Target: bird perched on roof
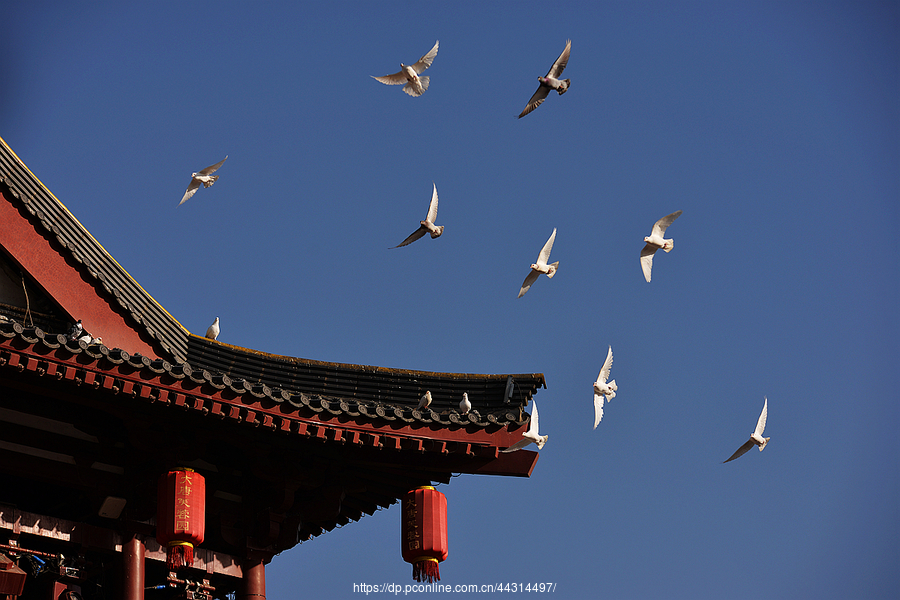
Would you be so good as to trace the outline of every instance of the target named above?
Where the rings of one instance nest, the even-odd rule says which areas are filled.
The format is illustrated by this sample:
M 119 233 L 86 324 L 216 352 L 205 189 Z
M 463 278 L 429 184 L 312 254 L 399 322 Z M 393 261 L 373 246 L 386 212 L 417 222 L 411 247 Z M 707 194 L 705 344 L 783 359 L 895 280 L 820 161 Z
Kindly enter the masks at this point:
M 87 333 L 83 333 L 85 334 L 78 338 L 78 341 L 82 341 L 86 343 L 86 344 L 90 344 L 93 340 L 92 336 Z
M 220 328 L 219 317 L 217 316 L 214 321 L 209 327 L 206 332 L 205 337 L 216 341 L 220 332 Z
M 406 238 L 403 242 L 392 248 L 397 248 L 408 245 L 424 236 L 426 232 L 430 232 L 431 238 L 434 239 L 441 236 L 445 226 L 437 226 L 433 223 L 435 222 L 438 209 L 438 197 L 435 184 L 433 183 L 434 188 L 427 214 L 426 219 L 420 222 L 420 227 Z
M 79 319 L 76 323 L 72 325 L 72 326 L 67 333 L 67 336 L 70 341 L 74 341 L 80 337 L 83 331 L 82 321 Z
M 556 90 L 560 96 L 567 91 L 570 83 L 570 79 L 560 80 L 558 78 L 562 73 L 566 66 L 569 58 L 571 46 L 571 41 L 567 40 L 565 48 L 561 54 L 553 64 L 545 77 L 538 77 L 539 82 L 539 86 L 518 118 L 521 118 L 534 110 L 543 103 L 551 90 Z
M 646 245 L 642 250 L 640 257 L 642 269 L 647 282 L 651 282 L 651 273 L 653 256 L 658 249 L 662 249 L 667 253 L 673 249 L 674 245 L 674 240 L 670 239 L 664 239 L 663 237 L 667 228 L 683 213 L 681 209 L 658 220 L 654 225 L 652 229 L 651 235 L 644 238 Z
M 616 396 L 617 386 L 615 380 L 607 382 L 613 361 L 613 356 L 610 345 L 606 359 L 593 386 L 594 394 L 594 406 L 595 416 L 593 429 L 596 429 L 603 416 L 603 407 L 604 399 L 608 402 Z
M 103 343 L 102 337 L 95 337 L 97 338 L 93 338 L 90 344 L 91 345 L 102 345 Z
M 424 409 L 429 407 L 432 401 L 432 396 L 430 391 L 426 391 L 424 395 L 421 398 L 417 407 L 418 410 Z
M 219 176 L 212 174 L 219 169 L 228 157 L 227 155 L 223 160 L 198 172 L 192 173 L 192 179 L 179 205 L 182 204 L 194 195 L 199 188 L 201 184 L 207 188 L 213 185 Z
M 521 298 L 530 288 L 538 278 L 540 274 L 546 274 L 548 278 L 553 278 L 558 269 L 559 261 L 553 263 L 548 265 L 547 261 L 549 257 L 556 235 L 557 230 L 554 228 L 553 232 L 543 247 L 536 262 L 531 265 L 531 272 L 526 276 L 517 298 Z
M 728 459 L 724 462 L 726 463 L 739 457 L 746 453 L 754 445 L 758 445 L 760 453 L 764 449 L 770 439 L 761 437 L 765 428 L 767 417 L 767 398 L 765 398 L 764 405 L 755 430 L 751 435 L 750 439 L 746 442 Z
M 533 404 L 529 427 L 527 431 L 523 433 L 523 439 L 517 442 L 501 452 L 506 453 L 522 449 L 529 444 L 534 443 L 537 445 L 538 449 L 542 449 L 549 437 L 548 435 L 540 436 L 539 434 L 538 413 L 535 400 L 531 400 Z
M 466 415 L 470 412 L 472 407 L 471 403 L 468 398 L 467 392 L 464 392 L 461 401 L 459 405 L 460 412 L 462 415 Z
M 435 45 L 429 52 L 424 55 L 415 63 L 411 65 L 406 65 L 400 62 L 400 71 L 393 74 L 382 76 L 371 76 L 376 80 L 387 85 L 397 85 L 404 84 L 403 91 L 409 95 L 415 97 L 421 96 L 424 91 L 428 89 L 430 81 L 429 76 L 420 76 L 421 73 L 430 67 L 438 51 L 439 44 L 437 40 Z

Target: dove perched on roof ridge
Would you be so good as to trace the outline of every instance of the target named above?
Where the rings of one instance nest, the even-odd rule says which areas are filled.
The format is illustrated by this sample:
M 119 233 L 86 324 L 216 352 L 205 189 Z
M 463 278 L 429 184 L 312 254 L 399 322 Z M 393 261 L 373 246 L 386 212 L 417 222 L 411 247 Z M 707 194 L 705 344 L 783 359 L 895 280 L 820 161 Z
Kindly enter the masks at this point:
M 462 399 L 459 405 L 460 412 L 462 415 L 466 415 L 470 412 L 472 407 L 471 403 L 468 398 L 467 392 L 463 392 Z
M 192 173 L 192 179 L 179 205 L 182 204 L 194 195 L 201 185 L 207 188 L 213 185 L 219 176 L 212 174 L 221 167 L 221 165 L 228 159 L 228 155 L 221 161 L 198 172 Z
M 530 418 L 530 422 L 527 431 L 523 433 L 523 439 L 499 452 L 506 453 L 519 450 L 532 443 L 536 444 L 538 449 L 542 449 L 544 445 L 548 441 L 549 435 L 540 436 L 539 432 L 539 423 L 536 403 L 532 398 L 532 412 Z
M 767 396 L 764 401 L 764 406 L 757 423 L 756 429 L 751 435 L 750 439 L 746 442 L 730 457 L 724 463 L 731 461 L 743 455 L 756 444 L 759 448 L 760 452 L 764 449 L 770 439 L 762 437 L 765 427 L 767 419 Z
M 651 274 L 653 257 L 658 249 L 662 249 L 667 253 L 673 249 L 674 245 L 674 239 L 664 239 L 664 235 L 667 228 L 683 213 L 681 209 L 658 220 L 653 226 L 651 235 L 644 238 L 646 245 L 642 250 L 640 256 L 641 265 L 645 279 L 648 283 L 651 281 Z
M 551 89 L 556 90 L 560 96 L 567 91 L 570 83 L 570 79 L 560 80 L 559 78 L 566 66 L 569 58 L 571 46 L 571 40 L 567 40 L 566 45 L 563 51 L 551 67 L 546 76 L 542 77 L 538 77 L 539 83 L 539 87 L 533 95 L 524 109 L 518 116 L 519 119 L 530 113 L 543 103 L 547 97 Z
M 376 80 L 387 85 L 397 85 L 404 84 L 403 91 L 413 97 L 421 96 L 429 87 L 430 80 L 429 76 L 420 76 L 421 73 L 430 67 L 438 51 L 439 41 L 436 42 L 432 49 L 424 55 L 415 63 L 411 65 L 407 65 L 400 63 L 401 68 L 399 72 L 393 74 L 382 76 L 371 76 Z
M 430 391 L 426 391 L 421 398 L 417 407 L 418 410 L 424 409 L 429 407 L 432 401 L 432 396 Z
M 517 297 L 520 298 L 526 293 L 538 278 L 540 274 L 546 274 L 548 278 L 553 278 L 558 269 L 559 261 L 549 264 L 547 262 L 555 240 L 557 229 L 555 228 L 539 254 L 537 261 L 531 265 L 531 272 L 526 276 L 519 293 Z
M 214 321 L 207 330 L 205 337 L 216 341 L 220 331 L 219 317 L 217 316 Z
M 438 195 L 436 190 L 436 186 L 433 182 L 434 189 L 425 220 L 420 221 L 420 227 L 406 238 L 402 243 L 390 249 L 402 247 L 408 245 L 424 236 L 426 232 L 430 233 L 432 239 L 442 236 L 444 225 L 437 226 L 433 223 L 436 219 L 438 208 Z
M 76 323 L 74 323 L 68 331 L 66 335 L 70 341 L 74 341 L 82 334 L 83 330 L 82 320 L 78 319 Z
M 613 355 L 611 350 L 611 346 L 609 346 L 608 354 L 596 380 L 593 385 L 594 395 L 594 402 L 595 416 L 593 429 L 596 429 L 603 416 L 603 409 L 604 397 L 607 403 L 616 396 L 617 386 L 615 380 L 608 381 L 613 360 Z

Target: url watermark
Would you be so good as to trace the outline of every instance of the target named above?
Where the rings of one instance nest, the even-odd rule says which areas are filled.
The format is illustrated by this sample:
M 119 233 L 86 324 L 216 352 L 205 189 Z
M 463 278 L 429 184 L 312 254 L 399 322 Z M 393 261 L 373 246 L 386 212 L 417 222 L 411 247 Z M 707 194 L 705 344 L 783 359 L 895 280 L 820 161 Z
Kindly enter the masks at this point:
M 482 584 L 445 584 L 439 583 L 417 584 L 383 583 L 377 584 L 353 583 L 353 593 L 372 594 L 378 594 L 407 595 L 413 593 L 550 593 L 556 592 L 556 582 L 548 583 L 504 583 Z

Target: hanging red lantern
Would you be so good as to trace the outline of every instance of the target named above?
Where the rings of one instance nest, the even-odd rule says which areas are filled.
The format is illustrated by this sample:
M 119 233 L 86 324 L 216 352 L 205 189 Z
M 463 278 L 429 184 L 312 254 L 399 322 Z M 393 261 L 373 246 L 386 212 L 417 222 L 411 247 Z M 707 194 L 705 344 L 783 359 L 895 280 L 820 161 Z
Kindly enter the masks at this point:
M 167 549 L 167 567 L 171 570 L 193 565 L 194 554 L 193 547 L 203 542 L 205 530 L 205 478 L 191 469 L 183 468 L 170 471 L 161 476 L 158 483 L 157 531 L 156 540 Z
M 404 496 L 401 529 L 401 551 L 403 559 L 413 565 L 413 578 L 417 581 L 427 580 L 430 584 L 440 579 L 439 565 L 448 555 L 447 503 L 445 495 L 430 486 L 424 486 L 410 491 Z

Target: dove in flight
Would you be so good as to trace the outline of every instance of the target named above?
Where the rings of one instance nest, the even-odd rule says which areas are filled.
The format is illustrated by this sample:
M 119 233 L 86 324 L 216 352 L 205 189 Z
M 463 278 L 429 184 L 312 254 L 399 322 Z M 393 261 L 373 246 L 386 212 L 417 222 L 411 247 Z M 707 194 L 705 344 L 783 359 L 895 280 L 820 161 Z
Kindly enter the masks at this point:
M 760 452 L 764 449 L 770 439 L 761 437 L 765 428 L 767 417 L 767 397 L 764 401 L 764 406 L 761 413 L 755 430 L 748 441 L 743 444 L 733 455 L 724 462 L 726 463 L 739 457 L 744 454 L 756 444 L 759 448 Z
M 681 209 L 658 220 L 654 225 L 652 229 L 651 235 L 644 238 L 646 245 L 641 251 L 640 258 L 643 273 L 647 282 L 651 282 L 651 273 L 653 256 L 658 249 L 662 249 L 667 253 L 673 249 L 674 245 L 674 240 L 670 239 L 664 239 L 663 237 L 667 228 L 683 213 Z
M 603 416 L 603 409 L 604 397 L 607 403 L 616 396 L 617 386 L 615 380 L 607 382 L 613 361 L 613 356 L 610 345 L 606 359 L 593 386 L 594 394 L 594 406 L 595 416 L 593 429 L 596 429 Z
M 538 413 L 535 400 L 532 400 L 532 410 L 529 427 L 527 431 L 523 433 L 523 438 L 506 449 L 499 451 L 505 453 L 519 450 L 532 443 L 536 444 L 538 449 L 542 449 L 549 437 L 548 435 L 540 436 L 539 432 Z
M 560 96 L 567 91 L 570 83 L 570 79 L 560 80 L 558 78 L 562 73 L 566 66 L 569 58 L 571 46 L 571 40 L 567 40 L 564 50 L 551 67 L 546 76 L 542 77 L 538 77 L 539 83 L 538 88 L 531 98 L 525 108 L 518 116 L 519 119 L 530 113 L 543 103 L 551 90 L 556 90 Z
M 445 226 L 437 226 L 433 223 L 435 222 L 438 209 L 438 195 L 436 189 L 436 185 L 433 183 L 434 188 L 426 219 L 420 222 L 420 227 L 406 238 L 402 243 L 392 248 L 398 248 L 408 245 L 424 236 L 426 232 L 430 232 L 431 238 L 434 239 L 441 236 Z
M 192 173 L 192 179 L 179 205 L 182 204 L 194 195 L 201 185 L 207 188 L 213 185 L 219 176 L 212 174 L 219 169 L 228 157 L 227 155 L 223 160 L 198 172 Z
M 546 274 L 549 278 L 553 278 L 558 269 L 559 260 L 553 263 L 548 265 L 547 261 L 549 257 L 556 235 L 556 227 L 543 247 L 536 262 L 531 265 L 531 272 L 526 276 L 517 298 L 521 298 L 530 288 L 538 278 L 540 274 Z
M 400 63 L 401 70 L 393 74 L 382 76 L 371 76 L 376 80 L 387 85 L 397 85 L 404 84 L 403 91 L 413 97 L 421 96 L 429 87 L 430 80 L 429 76 L 420 76 L 421 73 L 430 67 L 438 51 L 439 44 L 437 40 L 435 45 L 428 53 L 423 56 L 415 63 L 411 65 L 407 65 Z
M 219 317 L 217 316 L 214 321 L 207 330 L 205 337 L 216 341 L 220 331 Z

